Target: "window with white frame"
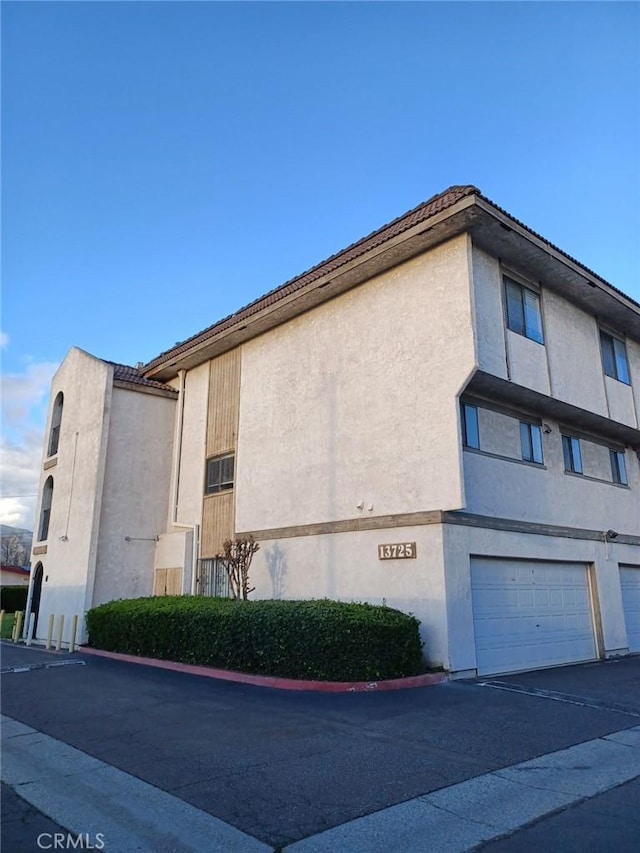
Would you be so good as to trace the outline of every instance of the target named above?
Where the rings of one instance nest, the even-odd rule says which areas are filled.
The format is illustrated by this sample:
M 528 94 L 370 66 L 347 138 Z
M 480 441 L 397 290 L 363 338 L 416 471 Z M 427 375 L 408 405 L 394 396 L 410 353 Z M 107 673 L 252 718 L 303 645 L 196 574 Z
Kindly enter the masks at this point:
M 614 449 L 609 449 L 612 475 L 613 482 L 622 485 L 628 485 L 628 481 L 626 469 L 625 456 L 625 452 Z
M 461 403 L 461 409 L 462 419 L 463 445 L 468 448 L 480 449 L 480 440 L 478 418 L 478 411 L 476 406 L 465 403 Z
M 234 454 L 226 454 L 207 459 L 206 473 L 205 494 L 212 494 L 232 489 L 234 484 Z
M 504 278 L 507 326 L 511 330 L 539 343 L 544 344 L 540 298 L 537 292 L 514 281 L 508 277 Z
M 578 474 L 583 474 L 582 458 L 581 453 L 580 440 L 573 436 L 562 435 L 562 441 L 564 464 L 564 468 L 566 472 Z
M 601 330 L 600 337 L 603 367 L 605 374 L 625 384 L 630 385 L 630 378 L 626 347 L 624 341 L 613 335 Z
M 542 435 L 541 426 L 525 422 L 521 422 L 520 426 L 521 448 L 523 461 L 538 464 L 543 464 L 543 456 Z

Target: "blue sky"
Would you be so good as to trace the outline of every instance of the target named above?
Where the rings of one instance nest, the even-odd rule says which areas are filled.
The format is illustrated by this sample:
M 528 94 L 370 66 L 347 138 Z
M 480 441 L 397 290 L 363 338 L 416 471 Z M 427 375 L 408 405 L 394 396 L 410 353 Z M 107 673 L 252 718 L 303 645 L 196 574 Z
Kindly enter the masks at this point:
M 147 360 L 450 185 L 467 182 L 640 302 L 640 5 L 633 3 L 560 3 L 478 2 L 422 3 L 4 2 L 2 6 L 3 76 L 3 410 L 3 494 L 30 494 L 35 491 L 48 383 L 53 370 L 73 344 L 108 359 L 130 363 Z M 33 498 L 0 503 L 0 520 L 30 525 Z

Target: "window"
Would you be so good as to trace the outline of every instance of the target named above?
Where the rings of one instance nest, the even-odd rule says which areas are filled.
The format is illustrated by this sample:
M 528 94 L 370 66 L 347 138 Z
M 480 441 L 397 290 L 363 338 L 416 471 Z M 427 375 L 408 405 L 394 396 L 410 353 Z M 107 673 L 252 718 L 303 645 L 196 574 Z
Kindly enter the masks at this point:
M 583 475 L 582 461 L 581 456 L 580 443 L 579 438 L 563 435 L 562 440 L 565 471 Z
M 464 403 L 461 405 L 463 436 L 463 443 L 465 447 L 479 449 L 480 447 L 478 417 L 477 407 Z
M 212 494 L 231 489 L 233 488 L 234 480 L 234 454 L 227 454 L 219 456 L 207 460 L 206 475 L 206 494 Z
M 54 456 L 58 451 L 63 404 L 63 395 L 60 391 L 55 398 L 52 414 L 51 426 L 48 449 L 48 456 Z
M 47 541 L 52 503 L 53 487 L 53 479 L 50 475 L 45 482 L 43 492 L 38 541 Z
M 231 597 L 228 573 L 222 561 L 214 558 L 199 559 L 199 569 L 197 579 L 197 595 L 223 598 L 227 598 Z
M 541 427 L 530 423 L 520 422 L 520 430 L 522 454 L 522 459 L 525 461 L 543 465 L 543 453 Z
M 624 341 L 608 333 L 601 330 L 600 337 L 602 354 L 603 368 L 606 375 L 626 384 L 631 385 L 630 380 L 626 349 Z
M 504 277 L 506 303 L 507 325 L 509 329 L 541 344 L 544 344 L 540 300 L 538 293 L 517 283 L 510 279 Z
M 624 451 L 619 451 L 612 449 L 609 450 L 613 482 L 622 485 L 628 485 L 625 460 L 625 455 Z

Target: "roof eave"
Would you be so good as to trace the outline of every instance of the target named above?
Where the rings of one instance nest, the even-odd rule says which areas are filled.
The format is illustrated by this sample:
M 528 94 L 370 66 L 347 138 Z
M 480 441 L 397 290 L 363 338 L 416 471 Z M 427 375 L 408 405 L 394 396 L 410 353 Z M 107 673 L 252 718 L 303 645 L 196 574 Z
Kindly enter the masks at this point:
M 260 300 L 195 337 L 192 344 L 186 347 L 182 344 L 151 361 L 144 370 L 145 377 L 165 382 L 176 376 L 179 370 L 192 368 L 284 323 L 411 258 L 465 232 L 469 233 L 475 245 L 538 281 L 619 330 L 640 341 L 640 306 L 631 299 L 498 207 L 478 192 L 465 196 L 456 203 L 324 275 L 320 274 L 312 282 L 261 307 Z
M 470 231 L 474 244 L 490 253 L 504 264 L 538 281 L 540 285 L 571 301 L 593 316 L 640 342 L 640 307 L 636 302 L 521 223 L 511 217 L 481 196 L 476 203 L 478 214 Z
M 239 345 L 345 292 L 415 256 L 468 230 L 470 224 L 468 215 L 478 196 L 470 195 L 457 202 L 449 208 L 389 239 L 382 244 L 308 284 L 261 309 L 257 309 L 249 316 L 243 316 L 243 311 L 238 311 L 237 320 L 218 332 L 215 327 L 198 337 L 187 350 L 179 353 L 172 350 L 147 365 L 143 375 L 164 382 L 176 376 L 180 369 L 188 369 Z

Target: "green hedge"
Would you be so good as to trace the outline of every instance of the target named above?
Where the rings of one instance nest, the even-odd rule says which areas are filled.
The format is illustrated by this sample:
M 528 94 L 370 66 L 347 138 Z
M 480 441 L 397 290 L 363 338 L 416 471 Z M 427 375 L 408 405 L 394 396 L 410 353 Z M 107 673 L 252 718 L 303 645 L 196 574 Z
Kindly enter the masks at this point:
M 115 601 L 90 610 L 86 617 L 90 645 L 105 650 L 272 676 L 339 681 L 386 679 L 414 675 L 424 671 L 418 619 L 388 607 L 324 600 L 302 601 L 238 601 L 225 599 L 169 596 Z
M 24 611 L 26 607 L 28 591 L 28 586 L 7 586 L 0 589 L 0 609 L 4 610 L 8 613 L 12 613 L 18 611 Z

